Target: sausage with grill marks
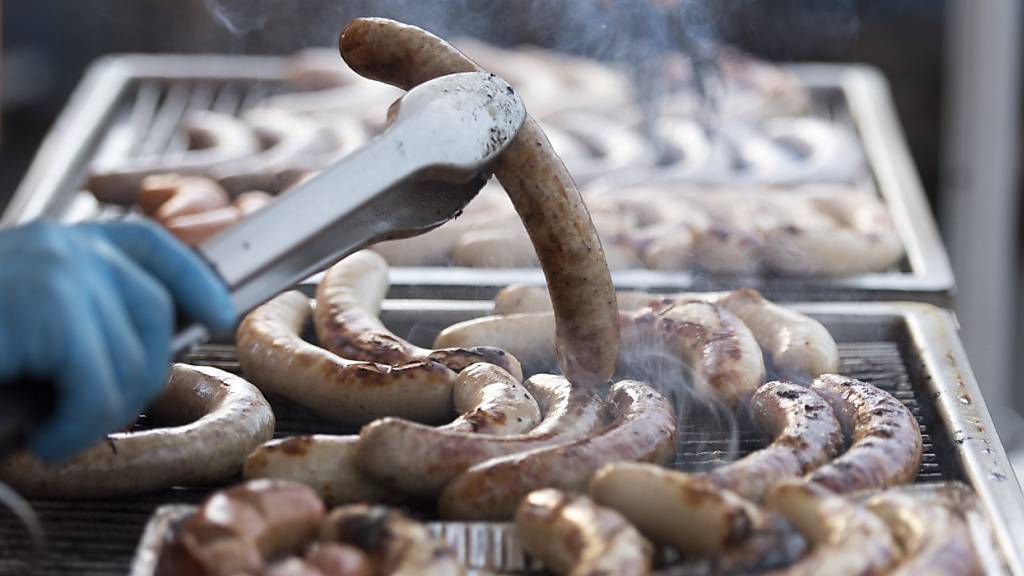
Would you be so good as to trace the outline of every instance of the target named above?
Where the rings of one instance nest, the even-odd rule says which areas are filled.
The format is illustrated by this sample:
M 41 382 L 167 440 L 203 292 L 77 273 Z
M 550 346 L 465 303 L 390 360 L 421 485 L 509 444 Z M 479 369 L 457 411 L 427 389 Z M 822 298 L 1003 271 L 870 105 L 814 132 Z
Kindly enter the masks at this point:
M 897 558 L 898 550 L 891 533 L 881 519 L 866 509 L 817 484 L 791 480 L 774 485 L 765 495 L 764 503 L 766 507 L 783 515 L 801 531 L 811 544 L 811 552 L 797 563 L 785 569 L 768 573 L 774 576 L 808 576 L 826 574 L 833 576 L 860 576 L 868 574 L 882 574 Z
M 277 394 L 302 405 L 327 418 L 350 424 L 363 424 L 384 416 L 395 415 L 423 422 L 440 423 L 452 416 L 452 390 L 457 374 L 437 362 L 421 361 L 397 366 L 347 360 L 303 340 L 300 334 L 311 313 L 310 300 L 300 292 L 292 291 L 280 295 L 251 312 L 241 323 L 237 331 L 238 355 L 242 368 L 261 389 Z
M 840 494 L 869 489 L 879 489 L 914 481 L 922 459 L 922 439 L 917 421 L 911 412 L 897 399 L 887 392 L 874 386 L 849 377 L 830 374 L 817 378 L 811 388 L 829 402 L 850 443 L 849 449 L 839 457 L 809 474 L 808 479 Z
M 177 424 L 170 427 L 110 434 L 103 440 L 61 464 L 47 464 L 26 453 L 19 453 L 0 463 L 0 478 L 25 496 L 70 499 L 102 498 L 145 493 L 180 485 L 195 485 L 223 481 L 238 473 L 249 452 L 272 437 L 275 420 L 269 404 L 258 390 L 242 378 L 215 368 L 174 364 L 167 387 L 146 412 L 153 421 Z
M 651 307 L 620 313 L 622 345 L 618 362 L 619 368 L 626 368 L 648 357 L 669 358 L 688 368 L 693 374 L 694 390 L 703 397 L 716 399 L 732 407 L 743 404 L 764 381 L 765 369 L 762 353 L 749 329 L 734 314 L 719 306 L 699 299 L 667 303 L 653 302 Z M 554 316 L 550 313 L 540 312 L 478 318 L 455 324 L 442 331 L 435 341 L 435 346 L 494 346 L 507 351 L 531 367 L 543 369 L 554 364 Z
M 866 508 L 878 516 L 888 525 L 903 552 L 903 559 L 888 575 L 893 576 L 912 576 L 922 574 L 941 576 L 971 576 L 982 573 L 972 544 L 972 538 L 966 524 L 954 511 L 940 503 L 927 501 L 912 496 L 886 492 L 867 500 Z
M 526 550 L 555 573 L 573 576 L 593 576 L 612 574 L 627 576 L 650 574 L 653 552 L 653 547 L 628 521 L 615 511 L 599 506 L 585 496 L 571 495 L 552 488 L 531 492 L 518 507 L 515 517 L 516 530 Z
M 472 466 L 498 457 L 540 448 L 570 443 L 592 435 L 602 424 L 603 404 L 600 398 L 591 391 L 573 386 L 563 377 L 540 374 L 533 376 L 524 383 L 539 405 L 545 417 L 536 427 L 526 433 L 500 437 L 462 431 L 450 428 L 434 428 L 396 418 L 386 418 L 369 424 L 361 431 L 357 454 L 358 464 L 370 476 L 405 493 L 436 497 L 447 482 Z
M 839 366 L 838 347 L 828 330 L 819 322 L 801 313 L 769 301 L 754 289 L 745 288 L 729 292 L 701 292 L 660 294 L 637 292 L 617 292 L 617 298 L 620 310 L 633 310 L 649 306 L 655 303 L 664 304 L 684 300 L 704 300 L 726 308 L 747 325 L 769 361 L 771 370 L 779 378 L 808 382 L 821 374 L 838 372 Z M 510 285 L 499 292 L 495 298 L 494 313 L 503 314 L 550 312 L 551 307 L 547 292 L 543 287 L 523 285 Z
M 671 546 L 691 560 L 667 573 L 694 574 L 746 574 L 789 566 L 806 552 L 806 541 L 795 528 L 779 516 L 760 507 L 732 492 L 717 485 L 704 475 L 692 475 L 648 464 L 617 462 L 604 467 L 595 474 L 590 484 L 590 495 L 597 502 L 622 514 L 645 535 L 657 544 Z
M 564 445 L 538 449 L 488 461 L 471 468 L 448 484 L 441 493 L 439 509 L 443 517 L 476 520 L 501 520 L 511 518 L 520 501 L 531 491 L 545 487 L 580 492 L 585 490 L 592 475 L 604 464 L 618 460 L 640 461 L 664 464 L 671 462 L 675 455 L 677 431 L 673 408 L 669 402 L 648 385 L 640 382 L 624 380 L 612 385 L 609 397 L 615 419 L 607 428 L 588 438 Z
M 314 325 L 319 343 L 328 350 L 344 358 L 397 366 L 416 362 L 435 361 L 457 371 L 477 362 L 488 362 L 504 368 L 521 381 L 522 371 L 517 359 L 500 349 L 483 347 L 431 350 L 417 347 L 389 331 L 378 318 L 380 307 L 389 287 L 387 262 L 374 251 L 365 250 L 353 254 L 328 269 L 317 287 Z
M 578 190 L 537 123 L 528 116 L 516 138 L 495 162 L 494 173 L 505 188 L 530 235 L 551 291 L 556 320 L 556 354 L 563 373 L 575 384 L 596 387 L 605 385 L 612 376 L 618 354 L 619 340 L 614 289 L 599 238 Z M 431 79 L 454 73 L 481 71 L 477 65 L 441 39 L 419 28 L 380 18 L 362 18 L 351 21 L 342 32 L 339 43 L 342 56 L 352 69 L 363 76 L 409 89 Z
M 381 506 L 361 504 L 356 504 L 337 508 L 330 513 L 322 525 L 319 538 L 321 542 L 339 542 L 355 546 L 367 553 L 380 574 L 395 576 L 456 576 L 464 573 L 464 568 L 451 550 L 445 544 L 431 536 L 426 527 L 397 511 Z
M 774 440 L 770 445 L 743 458 L 709 472 L 708 478 L 715 483 L 751 500 L 758 500 L 771 485 L 783 479 L 800 476 L 831 460 L 843 445 L 842 430 L 829 404 L 812 390 L 795 384 L 775 381 L 766 384 L 757 390 L 750 402 L 750 413 L 753 424 Z

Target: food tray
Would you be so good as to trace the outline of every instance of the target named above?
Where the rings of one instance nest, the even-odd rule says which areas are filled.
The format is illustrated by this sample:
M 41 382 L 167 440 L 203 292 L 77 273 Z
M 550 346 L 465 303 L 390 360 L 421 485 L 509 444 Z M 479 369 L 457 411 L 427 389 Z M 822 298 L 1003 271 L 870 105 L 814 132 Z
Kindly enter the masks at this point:
M 971 485 L 977 493 L 980 508 L 991 524 L 997 548 L 1012 573 L 1024 575 L 1024 500 L 959 341 L 953 315 L 929 305 L 881 303 L 814 303 L 795 306 L 824 322 L 839 343 L 842 372 L 889 390 L 912 410 L 922 426 L 925 452 L 917 482 L 925 484 L 957 479 Z M 214 487 L 183 487 L 144 496 L 97 501 L 69 502 L 38 500 L 33 502 L 49 535 L 51 552 L 39 559 L 37 574 L 125 574 L 148 517 L 161 505 L 177 503 L 198 504 Z M 419 344 L 429 345 L 439 329 L 452 323 L 488 313 L 490 302 L 387 300 L 382 318 L 391 329 Z M 688 417 L 681 429 L 676 467 L 685 470 L 704 470 L 724 462 L 732 438 Z M 271 397 L 277 419 L 276 437 L 300 433 L 344 433 L 353 431 L 320 419 L 280 399 Z M 28 540 L 23 530 L 10 518 L 0 511 L 0 560 L 0 573 L 19 573 L 4 567 L 25 563 Z M 198 350 L 189 361 L 238 371 L 238 364 L 232 345 L 211 345 Z M 741 456 L 764 445 L 764 440 L 748 429 L 741 429 L 735 455 Z M 475 554 L 499 554 L 473 548 Z M 479 541 L 467 534 L 468 542 Z
M 118 214 L 114 207 L 102 205 L 80 187 L 89 164 L 99 155 L 128 150 L 142 138 L 174 144 L 172 134 L 184 109 L 210 107 L 235 112 L 280 89 L 284 58 L 244 56 L 122 55 L 101 59 L 89 71 L 44 142 L 0 223 L 7 226 L 44 216 L 67 221 Z M 710 276 L 686 272 L 675 273 L 641 270 L 617 272 L 614 279 L 620 288 L 659 290 L 725 289 L 743 286 L 757 287 L 767 296 L 780 301 L 868 299 L 879 300 L 915 300 L 947 305 L 955 286 L 948 259 L 897 120 L 886 80 L 873 68 L 857 65 L 800 64 L 787 67 L 809 88 L 815 111 L 850 125 L 858 135 L 870 168 L 870 183 L 886 202 L 907 254 L 897 271 L 837 278 L 782 278 Z M 490 298 L 501 287 L 510 283 L 543 283 L 539 269 L 408 267 L 392 269 L 393 295 L 406 298 Z M 131 114 L 139 98 L 152 99 L 154 107 L 146 119 Z

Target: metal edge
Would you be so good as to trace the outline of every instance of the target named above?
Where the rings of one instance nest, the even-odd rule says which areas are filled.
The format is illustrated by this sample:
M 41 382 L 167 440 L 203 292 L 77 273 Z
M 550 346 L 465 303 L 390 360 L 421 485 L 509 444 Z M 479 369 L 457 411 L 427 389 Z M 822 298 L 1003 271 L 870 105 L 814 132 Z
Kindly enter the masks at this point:
M 9 204 L 0 218 L 0 228 L 21 224 L 44 216 L 58 198 L 74 193 L 68 180 L 84 170 L 94 142 L 102 137 L 102 127 L 112 113 L 117 102 L 132 81 L 143 79 L 166 79 L 170 80 L 232 78 L 279 80 L 285 57 L 210 55 L 200 60 L 192 56 L 131 54 L 119 54 L 101 57 L 89 67 L 40 146 Z
M 956 319 L 951 312 L 929 304 L 902 302 L 869 302 L 845 304 L 804 304 L 792 306 L 797 310 L 810 314 L 833 314 L 870 316 L 891 315 L 902 317 L 928 376 L 926 383 L 932 392 L 936 409 L 949 430 L 960 461 L 970 484 L 976 492 L 980 503 L 992 525 L 995 536 L 1011 573 L 1024 576 L 1024 494 L 1003 447 L 963 347 L 959 340 Z
M 886 81 L 877 70 L 867 66 L 805 63 L 784 65 L 810 87 L 837 87 L 843 91 L 879 187 L 895 219 L 913 270 L 909 273 L 876 273 L 837 279 L 810 279 L 800 281 L 801 289 L 809 292 L 864 291 L 922 292 L 948 296 L 954 290 L 954 280 L 946 254 L 897 121 Z M 217 54 L 177 55 L 120 54 L 103 57 L 91 66 L 41 146 L 5 213 L 0 218 L 0 226 L 19 224 L 44 215 L 58 197 L 69 192 L 67 179 L 85 168 L 88 142 L 101 136 L 99 129 L 112 111 L 119 95 L 132 79 L 158 79 L 173 80 L 200 79 L 279 80 L 287 56 L 221 55 Z M 543 282 L 539 269 L 481 269 L 406 267 L 395 269 L 396 282 L 450 286 L 468 283 L 467 288 L 494 285 L 495 274 L 519 282 Z M 624 287 L 677 289 L 696 287 L 694 275 L 688 272 L 670 273 L 636 270 L 614 274 Z

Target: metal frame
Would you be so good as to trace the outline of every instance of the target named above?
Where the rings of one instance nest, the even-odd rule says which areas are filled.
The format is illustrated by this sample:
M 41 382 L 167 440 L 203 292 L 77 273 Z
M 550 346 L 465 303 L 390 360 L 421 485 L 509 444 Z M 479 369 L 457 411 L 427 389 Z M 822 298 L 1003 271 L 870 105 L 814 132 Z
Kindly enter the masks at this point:
M 930 405 L 948 434 L 943 439 L 963 474 L 963 480 L 973 487 L 979 507 L 991 525 L 992 539 L 1009 573 L 1024 576 L 1024 497 L 996 431 L 957 334 L 958 326 L 952 313 L 928 304 L 879 302 L 875 303 L 800 303 L 792 307 L 820 319 L 840 342 L 897 341 L 919 399 Z M 413 326 L 441 326 L 491 313 L 491 301 L 389 300 L 384 303 L 383 321 L 400 333 Z M 156 514 L 138 549 L 135 566 L 148 565 L 150 572 L 138 571 L 132 574 L 151 574 L 169 525 Z M 494 534 L 486 538 L 469 538 L 467 553 L 476 558 L 509 558 L 506 538 Z M 465 531 L 463 523 L 438 523 L 447 531 Z M 481 546 L 501 546 L 502 550 L 473 549 L 477 542 Z M 929 431 L 934 443 L 941 431 L 933 429 Z
M 652 290 L 724 289 L 744 285 L 756 287 L 777 300 L 815 300 L 860 298 L 921 300 L 948 305 L 955 287 L 949 261 L 902 134 L 885 79 L 873 68 L 855 65 L 796 64 L 789 67 L 810 89 L 841 91 L 862 142 L 875 182 L 891 213 L 906 250 L 910 271 L 861 275 L 838 279 L 797 279 L 763 280 L 755 278 L 702 277 L 688 272 L 672 273 L 642 270 L 614 273 L 619 287 Z M 104 58 L 91 68 L 43 144 L 0 222 L 0 226 L 18 224 L 43 216 L 64 220 L 72 213 L 95 211 L 96 205 L 79 205 L 92 196 L 77 194 L 89 159 L 110 122 L 111 116 L 133 82 L 144 79 L 185 80 L 208 79 L 271 81 L 280 80 L 284 57 L 239 56 L 123 55 Z M 406 267 L 391 270 L 397 297 L 487 298 L 508 283 L 544 283 L 540 270 Z

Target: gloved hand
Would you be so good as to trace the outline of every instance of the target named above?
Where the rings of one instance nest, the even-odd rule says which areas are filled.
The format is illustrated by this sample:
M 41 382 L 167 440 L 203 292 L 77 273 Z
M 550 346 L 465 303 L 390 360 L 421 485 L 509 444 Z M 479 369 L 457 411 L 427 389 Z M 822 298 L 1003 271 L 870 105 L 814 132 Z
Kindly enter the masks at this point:
M 52 381 L 56 388 L 56 407 L 49 420 L 40 423 L 29 445 L 38 456 L 48 460 L 65 458 L 97 441 L 107 432 L 130 423 L 164 386 L 170 359 L 170 345 L 175 325 L 175 304 L 190 317 L 218 333 L 232 328 L 236 315 L 226 287 L 197 255 L 152 223 L 126 221 L 63 226 L 43 220 L 0 232 L 0 382 L 18 382 L 26 377 Z

